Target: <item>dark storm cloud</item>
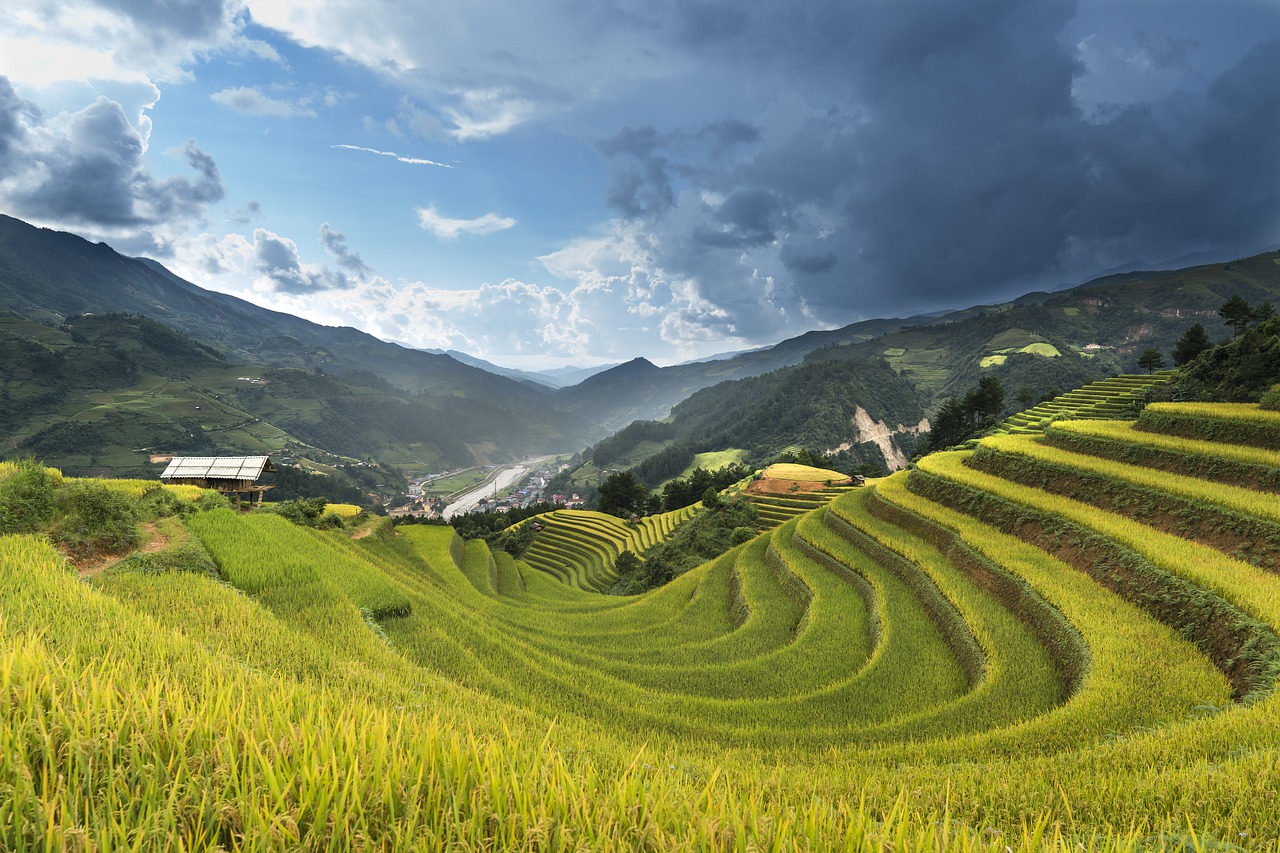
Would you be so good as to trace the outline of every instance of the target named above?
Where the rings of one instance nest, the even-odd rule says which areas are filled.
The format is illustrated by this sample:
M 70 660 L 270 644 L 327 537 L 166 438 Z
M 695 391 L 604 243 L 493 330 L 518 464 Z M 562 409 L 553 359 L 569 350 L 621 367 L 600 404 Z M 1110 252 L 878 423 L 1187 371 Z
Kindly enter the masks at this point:
M 658 152 L 666 141 L 652 126 L 637 128 L 625 128 L 613 137 L 598 143 L 597 147 L 601 154 L 610 159 L 609 184 L 606 196 L 607 204 L 628 217 L 657 216 L 670 208 L 674 201 L 672 183 L 667 171 L 668 160 Z
M 627 130 L 598 145 L 610 164 L 609 204 L 649 234 L 662 269 L 696 277 L 702 297 L 734 314 L 748 276 L 772 276 L 774 297 L 792 296 L 821 311 L 868 313 L 966 304 L 1090 275 L 1130 261 L 1162 262 L 1199 251 L 1242 252 L 1259 249 L 1280 239 L 1280 43 L 1242 44 L 1236 65 L 1208 84 L 1188 72 L 1173 95 L 1086 112 L 1073 95 L 1077 82 L 1090 72 L 1063 28 L 1077 16 L 1076 2 L 1009 0 L 868 2 L 755 8 L 721 32 L 709 24 L 698 29 L 707 56 L 738 64 L 749 58 L 778 87 L 780 103 L 804 106 L 759 116 L 729 148 L 713 140 L 704 127 Z M 1162 23 L 1122 34 L 1127 67 L 1135 74 L 1196 66 L 1198 42 Z M 1108 8 L 1095 3 L 1091 14 L 1104 23 Z
M 784 266 L 794 273 L 812 275 L 828 272 L 837 264 L 837 256 L 831 251 L 819 251 L 787 245 L 781 249 L 780 258 Z
M 5 167 L 0 176 L 0 194 L 6 207 L 18 216 L 103 229 L 139 229 L 202 218 L 207 205 L 222 198 L 224 190 L 215 161 L 190 139 L 179 152 L 195 175 L 156 179 L 144 164 L 145 141 L 118 103 L 103 97 L 55 125 L 46 124 L 38 111 L 18 98 L 7 80 L 0 77 L 0 160 Z
M 1255 250 L 1280 237 L 1280 55 L 1280 39 L 1258 45 L 1235 66 L 1217 79 L 1200 96 L 1176 96 L 1157 103 L 1118 108 L 1085 129 L 1091 182 L 1073 230 L 1085 240 L 1103 246 L 1114 243 L 1138 245 L 1153 259 L 1208 247 L 1242 251 Z
M 705 124 L 688 132 L 680 130 L 662 134 L 651 126 L 624 128 L 612 137 L 597 142 L 597 149 L 610 163 L 606 203 L 629 218 L 654 218 L 662 215 L 675 204 L 676 184 L 681 182 L 714 187 L 723 184 L 725 166 L 741 148 L 759 141 L 761 131 L 750 123 L 735 119 L 724 119 Z
M 717 227 L 701 227 L 695 233 L 695 239 L 702 244 L 723 248 L 741 248 L 761 246 L 774 242 L 778 230 L 785 226 L 788 216 L 787 205 L 770 191 L 758 188 L 735 191 L 713 213 Z
M 15 172 L 18 167 L 18 159 L 21 155 L 16 150 L 24 131 L 24 124 L 39 121 L 39 113 L 34 107 L 19 97 L 6 77 L 0 75 L 0 179 Z

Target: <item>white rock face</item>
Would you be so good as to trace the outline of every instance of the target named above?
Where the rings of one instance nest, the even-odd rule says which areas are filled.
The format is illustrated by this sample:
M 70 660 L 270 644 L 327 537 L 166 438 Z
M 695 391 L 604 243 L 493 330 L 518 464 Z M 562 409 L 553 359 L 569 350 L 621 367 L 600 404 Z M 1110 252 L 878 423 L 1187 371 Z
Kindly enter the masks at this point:
M 874 420 L 863 407 L 857 406 L 852 420 L 855 431 L 854 439 L 828 451 L 828 456 L 851 448 L 854 444 L 870 441 L 875 443 L 880 449 L 891 472 L 907 467 L 909 461 L 893 441 L 894 435 L 902 433 L 916 434 L 929 431 L 931 426 L 927 418 L 923 418 L 915 427 L 898 424 L 895 429 L 884 422 Z

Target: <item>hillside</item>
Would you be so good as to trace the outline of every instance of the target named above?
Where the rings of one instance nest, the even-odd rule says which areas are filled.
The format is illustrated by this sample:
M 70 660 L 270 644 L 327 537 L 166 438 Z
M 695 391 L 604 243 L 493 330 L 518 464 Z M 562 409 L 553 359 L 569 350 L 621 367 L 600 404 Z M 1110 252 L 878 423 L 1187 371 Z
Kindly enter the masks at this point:
M 813 350 L 808 360 L 884 358 L 894 367 L 904 371 L 933 397 L 961 393 L 984 375 L 996 375 L 1010 391 L 1027 385 L 1037 400 L 1048 392 L 1055 394 L 1116 372 L 1137 373 L 1137 357 L 1150 346 L 1168 357 L 1177 339 L 1194 323 L 1201 323 L 1215 342 L 1231 338 L 1231 331 L 1216 312 L 1234 294 L 1254 304 L 1280 298 L 1280 253 L 1272 252 L 1244 259 L 1170 271 L 1128 273 L 1099 279 L 1071 289 L 1050 294 L 1029 294 L 1013 302 L 947 315 L 929 323 L 910 325 L 872 341 Z
M 842 452 L 849 470 L 863 464 L 899 467 L 914 446 L 913 433 L 948 395 L 963 395 L 983 376 L 996 376 L 1022 408 L 1111 374 L 1132 371 L 1138 353 L 1149 346 L 1165 353 L 1192 322 L 1202 322 L 1216 340 L 1229 333 L 1215 313 L 1227 296 L 1237 293 L 1254 303 L 1280 296 L 1280 253 L 1168 272 L 1124 273 L 1057 293 L 1032 293 L 1012 302 L 908 320 L 871 320 L 828 331 L 817 331 L 733 357 L 661 368 L 641 358 L 598 372 L 573 386 L 554 391 L 525 376 L 519 381 L 439 355 L 385 343 L 353 329 L 323 327 L 185 283 L 155 262 L 125 258 L 100 245 L 0 216 L 0 307 L 31 323 L 6 328 L 18 360 L 0 392 L 35 407 L 10 414 L 4 444 L 10 454 L 55 420 L 133 416 L 154 382 L 167 379 L 174 410 L 209 412 L 214 399 L 232 408 L 225 417 L 256 418 L 301 443 L 340 456 L 374 459 L 409 470 L 498 462 L 531 455 L 579 449 L 635 422 L 671 417 L 670 426 L 612 454 L 635 465 L 667 452 L 645 476 L 655 482 L 685 472 L 700 452 L 759 459 L 797 444 Z M 33 374 L 62 343 L 55 339 L 65 318 L 86 313 L 141 314 L 189 337 L 237 377 L 216 376 L 193 398 L 185 369 L 138 365 L 131 383 L 83 388 L 99 395 L 52 399 L 67 385 L 59 366 L 47 380 Z M 175 426 L 146 415 L 164 440 L 134 441 L 127 428 L 100 447 L 90 433 L 74 448 L 67 431 L 54 462 L 85 471 L 94 464 L 139 472 L 137 457 L 123 462 L 119 451 L 176 444 Z M 241 375 L 258 377 L 275 369 L 286 379 L 231 398 Z M 303 403 L 299 389 L 309 384 L 328 397 Z M 93 346 L 129 350 L 132 344 L 106 340 Z M 303 373 L 323 371 L 325 382 L 303 381 Z M 823 378 L 823 370 L 848 373 L 848 381 Z M 223 422 L 197 425 L 223 431 Z
M 0 318 L 0 429 L 5 437 L 5 455 L 32 455 L 73 474 L 155 477 L 165 454 L 223 455 L 264 454 L 334 478 L 343 469 L 372 460 L 409 471 L 462 466 L 505 459 L 514 453 L 535 453 L 555 449 L 551 441 L 525 434 L 504 410 L 482 400 L 411 395 L 374 376 L 350 374 L 341 379 L 311 369 L 231 365 L 221 352 L 144 317 L 106 314 L 79 317 L 57 329 L 11 316 Z M 402 477 L 385 469 L 364 490 L 378 483 L 385 498 L 402 492 Z
M 694 362 L 666 367 L 656 367 L 646 360 L 638 359 L 596 374 L 572 386 L 560 389 L 556 394 L 557 404 L 567 411 L 591 418 L 605 434 L 616 432 L 635 420 L 651 420 L 665 418 L 674 406 L 701 389 L 727 381 L 754 377 L 797 364 L 809 353 L 821 347 L 866 341 L 904 324 L 904 320 L 870 320 L 831 331 L 813 331 L 766 348 L 726 358 Z
M 923 400 L 911 382 L 899 376 L 882 361 L 868 362 L 843 361 L 800 365 L 752 378 L 727 382 L 701 390 L 675 407 L 667 425 L 668 447 L 640 463 L 635 470 L 651 486 L 682 473 L 698 453 L 729 448 L 743 448 L 746 463 L 758 465 L 792 447 L 843 451 L 851 467 L 866 463 L 892 469 L 904 466 L 904 451 L 911 453 L 918 428 L 926 429 Z
M 662 420 L 677 403 L 699 390 L 728 380 L 749 378 L 811 360 L 885 360 L 917 384 L 932 409 L 945 395 L 962 394 L 983 375 L 996 374 L 1011 392 L 1024 387 L 1038 400 L 1115 373 L 1135 373 L 1138 355 L 1149 346 L 1166 354 L 1191 324 L 1201 322 L 1216 342 L 1231 334 L 1215 312 L 1234 293 L 1256 304 L 1268 299 L 1280 302 L 1280 253 L 1272 252 L 1245 259 L 1168 271 L 1141 271 L 1109 276 L 1061 291 L 1030 293 L 1004 304 L 975 306 L 938 315 L 861 321 L 838 329 L 810 332 L 764 349 L 720 360 L 658 368 L 628 382 L 569 387 L 556 393 L 559 404 L 566 410 L 596 418 L 609 431 L 620 430 L 633 420 Z
M 836 496 L 637 599 L 596 595 L 439 526 L 375 527 L 363 538 L 296 527 L 277 516 L 158 502 L 135 510 L 154 548 L 81 579 L 47 541 L 30 535 L 0 536 L 0 692 L 0 783 L 8 792 L 0 848 L 69 848 L 87 834 L 101 847 L 156 847 L 180 838 L 185 847 L 568 849 L 738 849 L 1272 849 L 1280 831 L 1274 721 L 1280 712 L 1280 510 L 1274 473 L 1280 465 L 1280 414 L 1245 404 L 1151 406 L 1135 425 L 1098 421 L 1052 423 L 1044 436 L 997 436 L 972 451 L 932 454 L 915 469 Z M 59 479 L 44 487 L 0 469 L 0 506 L 49 494 L 42 523 L 56 530 L 79 485 Z M 609 521 L 607 553 L 642 533 Z
M 2 413 L 5 453 L 34 452 L 73 471 L 145 472 L 145 449 L 277 452 L 290 445 L 306 445 L 338 456 L 375 459 L 413 471 L 484 464 L 579 447 L 592 436 L 581 419 L 555 410 L 544 398 L 550 392 L 436 355 L 387 344 L 353 329 L 326 327 L 193 286 L 153 262 L 129 259 L 72 235 L 39 229 L 0 215 L 0 309 L 10 313 L 0 332 L 10 357 L 0 369 L 0 398 L 23 403 Z M 115 322 L 110 335 L 102 331 L 104 314 L 129 314 L 150 319 Z M 63 424 L 54 441 L 32 436 L 57 422 Z M 262 378 L 270 372 L 275 380 L 250 386 L 239 377 Z M 190 341 L 190 354 L 172 341 Z M 231 425 L 261 422 L 249 431 Z M 88 422 L 97 426 L 79 431 L 73 425 Z
M 452 358 L 386 343 L 354 329 L 323 326 L 285 314 L 263 309 L 229 295 L 206 291 L 179 278 L 155 262 L 125 258 L 103 244 L 92 244 L 74 235 L 35 228 L 11 217 L 0 216 L 0 310 L 56 328 L 70 315 L 114 313 L 140 314 L 185 334 L 220 352 L 228 363 L 259 371 L 270 367 L 321 370 L 353 387 L 367 387 L 368 374 L 405 392 L 422 396 L 436 411 L 450 411 L 462 400 L 455 425 L 446 432 L 446 441 L 460 435 L 477 448 L 476 459 L 514 458 L 551 449 L 570 450 L 591 438 L 590 428 L 579 418 L 555 410 L 545 399 L 551 391 L 459 363 Z M 376 456 L 376 446 L 366 446 L 363 453 Z

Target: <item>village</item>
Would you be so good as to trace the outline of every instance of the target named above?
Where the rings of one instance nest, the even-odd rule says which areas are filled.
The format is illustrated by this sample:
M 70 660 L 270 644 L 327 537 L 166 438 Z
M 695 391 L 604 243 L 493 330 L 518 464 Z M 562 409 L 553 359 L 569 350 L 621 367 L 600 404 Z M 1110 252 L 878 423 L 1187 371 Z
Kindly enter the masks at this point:
M 496 479 L 503 466 L 486 466 L 412 477 L 407 484 L 408 503 L 388 511 L 393 517 L 416 516 L 431 519 L 443 518 L 449 506 L 484 490 L 490 490 L 487 494 L 483 494 L 463 513 L 492 512 L 504 513 L 545 502 L 570 508 L 582 508 L 586 504 L 579 492 L 547 493 L 547 486 L 557 474 L 569 469 L 568 464 L 549 461 L 540 464 L 506 489 L 497 487 Z M 449 492 L 442 491 L 469 473 L 475 476 L 484 472 L 483 482 Z

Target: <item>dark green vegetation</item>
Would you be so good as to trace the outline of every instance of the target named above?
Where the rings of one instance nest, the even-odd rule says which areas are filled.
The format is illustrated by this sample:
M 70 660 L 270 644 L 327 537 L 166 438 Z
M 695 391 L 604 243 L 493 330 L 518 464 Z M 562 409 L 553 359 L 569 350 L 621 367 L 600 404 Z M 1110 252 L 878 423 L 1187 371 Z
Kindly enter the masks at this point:
M 879 443 L 868 442 L 850 420 L 857 405 L 893 430 L 892 445 L 904 458 L 917 452 L 916 436 L 909 430 L 926 411 L 941 414 L 945 438 L 932 446 L 949 446 L 1005 417 L 1111 375 L 1159 370 L 1167 356 L 1177 366 L 1270 316 L 1269 299 L 1280 296 L 1280 252 L 1252 258 L 1170 272 L 1142 272 L 1111 276 L 1062 292 L 1030 294 L 1005 305 L 982 306 L 932 319 L 916 318 L 897 327 L 881 326 L 876 335 L 817 338 L 825 343 L 800 355 L 804 362 L 763 376 L 731 381 L 700 391 L 674 407 L 667 421 L 637 421 L 594 447 L 601 459 L 580 472 L 588 479 L 608 465 L 630 468 L 651 487 L 680 474 L 698 452 L 743 447 L 756 465 L 790 446 L 840 450 L 836 466 L 846 472 L 893 467 Z M 966 410 L 965 401 L 985 381 L 997 380 L 1005 391 L 1003 408 L 995 413 Z M 1265 355 L 1254 375 L 1227 380 L 1254 401 L 1270 367 Z M 632 378 L 657 388 L 664 369 L 631 366 Z M 1241 305 L 1221 313 L 1234 296 Z M 1213 391 L 1202 387 L 1190 393 L 1201 397 Z M 1254 340 L 1240 354 L 1257 352 Z M 729 371 L 736 359 L 728 359 L 720 368 Z
M 1280 375 L 1280 318 L 1271 318 L 1252 326 L 1224 345 L 1203 352 L 1185 365 L 1177 378 L 1168 387 L 1167 399 L 1218 400 L 1239 402 L 1257 400 L 1270 389 Z
M 992 375 L 980 379 L 976 387 L 962 397 L 952 397 L 945 400 L 934 417 L 929 438 L 930 449 L 943 449 L 961 444 L 976 435 L 994 427 L 1005 409 L 1005 390 L 1000 380 Z
M 616 463 L 638 445 L 661 446 L 632 468 L 637 478 L 650 488 L 658 488 L 671 479 L 681 476 L 701 452 L 729 448 L 745 448 L 747 466 L 760 466 L 792 448 L 842 449 L 840 460 L 843 470 L 853 471 L 868 463 L 881 469 L 886 465 L 882 450 L 871 441 L 859 441 L 854 418 L 860 408 L 872 420 L 895 426 L 915 426 L 924 416 L 924 402 L 911 382 L 892 371 L 883 360 L 864 362 L 845 361 L 807 364 L 703 389 L 674 407 L 667 422 L 638 421 L 583 454 L 599 470 Z M 898 447 L 908 452 L 914 449 L 914 435 L 901 432 L 896 440 Z
M 755 537 L 757 530 L 758 515 L 753 504 L 740 496 L 725 500 L 704 501 L 703 506 L 693 517 L 678 526 L 671 535 L 645 552 L 643 561 L 633 559 L 616 561 L 615 566 L 619 579 L 609 591 L 614 594 L 633 595 L 658 587 L 739 545 Z
M 376 459 L 385 466 L 425 470 L 507 460 L 582 445 L 591 437 L 583 420 L 555 410 L 546 398 L 550 392 L 437 355 L 388 344 L 351 329 L 325 327 L 195 287 L 153 263 L 120 257 L 106 246 L 0 217 L 0 311 L 10 312 L 0 323 L 0 415 L 7 453 L 25 449 L 72 471 L 144 472 L 147 464 L 138 448 L 243 454 L 287 447 L 317 462 Z M 241 381 L 241 377 L 267 380 L 262 384 Z

